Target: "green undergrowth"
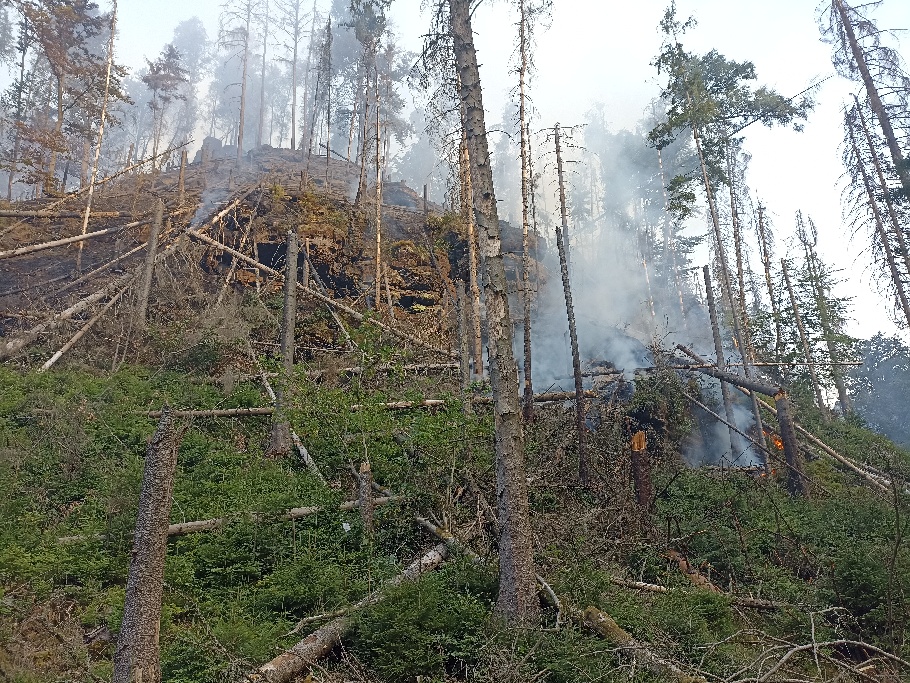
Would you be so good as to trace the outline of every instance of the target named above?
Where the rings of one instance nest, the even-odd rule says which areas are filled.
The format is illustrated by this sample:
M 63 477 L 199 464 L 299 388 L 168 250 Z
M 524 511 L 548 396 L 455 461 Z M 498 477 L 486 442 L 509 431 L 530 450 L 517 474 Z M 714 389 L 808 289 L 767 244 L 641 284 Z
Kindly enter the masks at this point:
M 437 542 L 413 522 L 414 515 L 437 516 L 461 531 L 486 558 L 479 564 L 460 556 L 416 582 L 398 585 L 376 604 L 351 614 L 344 652 L 325 664 L 343 673 L 352 666 L 377 681 L 646 681 L 659 680 L 591 632 L 565 621 L 569 609 L 598 606 L 636 639 L 687 668 L 724 678 L 762 652 L 762 637 L 805 643 L 810 637 L 864 640 L 903 654 L 910 582 L 904 490 L 890 497 L 873 493 L 820 458 L 808 464 L 817 491 L 809 501 L 792 500 L 781 481 L 682 468 L 678 450 L 691 426 L 676 380 L 658 377 L 643 383 L 631 404 L 607 408 L 590 453 L 596 480 L 588 492 L 574 485 L 574 449 L 562 438 L 574 418 L 560 407 L 541 409 L 528 434 L 528 465 L 538 567 L 565 601 L 562 615 L 547 606 L 542 629 L 507 630 L 496 620 L 495 536 L 464 473 L 468 471 L 494 505 L 490 411 L 464 412 L 455 382 L 403 372 L 404 360 L 366 325 L 353 332 L 368 353 L 357 360 L 366 369 L 354 378 L 312 381 L 317 366 L 301 362 L 290 381 L 274 380 L 289 396 L 288 418 L 327 478 L 324 484 L 295 458 L 265 460 L 270 417 L 183 421 L 171 522 L 226 517 L 223 529 L 169 540 L 161 634 L 164 679 L 182 682 L 233 680 L 325 622 L 315 622 L 288 636 L 300 618 L 335 612 L 360 600 Z M 112 645 L 82 637 L 104 627 L 113 635 L 119 626 L 145 448 L 156 423 L 141 413 L 167 406 L 201 409 L 265 406 L 263 389 L 230 363 L 245 352 L 205 336 L 158 368 L 125 365 L 112 375 L 78 367 L 31 375 L 0 368 L 0 675 L 19 682 L 86 680 L 109 677 Z M 803 407 L 799 418 L 845 454 L 905 472 L 907 455 L 854 422 L 828 424 Z M 375 479 L 403 498 L 376 510 L 376 535 L 366 539 L 357 512 L 339 512 L 338 504 L 357 495 L 349 468 L 369 459 Z M 644 429 L 653 448 L 655 504 L 641 511 L 631 499 L 626 443 L 631 430 Z M 672 547 L 724 592 L 695 589 L 666 554 Z M 447 397 L 440 409 L 389 411 L 379 403 Z M 733 604 L 733 594 L 788 603 L 781 609 L 763 612 Z M 45 646 L 27 625 L 41 612 L 59 638 Z M 287 507 L 319 505 L 320 513 L 291 523 L 277 518 Z M 617 576 L 666 586 L 665 594 L 634 590 L 615 584 Z M 65 536 L 83 536 L 73 543 L 58 543 Z

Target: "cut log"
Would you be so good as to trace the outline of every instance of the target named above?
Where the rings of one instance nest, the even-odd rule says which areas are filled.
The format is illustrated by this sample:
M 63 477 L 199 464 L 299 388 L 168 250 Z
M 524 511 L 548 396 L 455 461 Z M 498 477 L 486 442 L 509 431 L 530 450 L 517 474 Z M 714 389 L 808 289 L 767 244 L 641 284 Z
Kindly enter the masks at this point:
M 0 259 L 11 258 L 49 249 L 120 232 L 126 229 L 146 224 L 150 221 L 147 220 L 141 220 L 126 225 L 103 229 L 83 235 L 78 235 L 42 243 L 30 245 L 9 250 L 0 251 Z
M 389 581 L 354 605 L 343 615 L 336 618 L 269 662 L 263 665 L 247 677 L 248 682 L 286 683 L 305 671 L 317 661 L 330 653 L 341 641 L 342 635 L 351 627 L 351 613 L 377 603 L 382 599 L 384 592 L 390 588 L 415 580 L 435 569 L 448 558 L 448 547 L 446 543 L 440 543 L 412 563 L 397 577 Z
M 0 218 L 36 218 L 59 219 L 66 219 L 83 218 L 83 212 L 65 211 L 56 212 L 52 211 L 34 211 L 22 210 L 0 209 Z M 127 212 L 112 211 L 114 212 L 92 212 L 93 218 L 112 218 L 129 217 L 131 213 Z
M 113 683 L 130 683 L 134 681 L 161 683 L 159 647 L 159 634 L 168 520 L 171 508 L 179 435 L 169 411 L 165 408 L 158 426 L 146 451 L 145 465 L 132 553 L 127 582 L 123 620 L 117 641 L 114 659 Z

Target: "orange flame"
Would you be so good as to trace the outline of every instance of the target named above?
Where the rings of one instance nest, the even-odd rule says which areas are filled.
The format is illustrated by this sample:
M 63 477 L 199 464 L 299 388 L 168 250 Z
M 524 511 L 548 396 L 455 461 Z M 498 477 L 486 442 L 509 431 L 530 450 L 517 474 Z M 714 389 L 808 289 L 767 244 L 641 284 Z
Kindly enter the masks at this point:
M 778 450 L 784 450 L 784 446 L 783 442 L 779 436 L 775 433 L 767 430 L 763 430 L 765 436 L 769 438 Z

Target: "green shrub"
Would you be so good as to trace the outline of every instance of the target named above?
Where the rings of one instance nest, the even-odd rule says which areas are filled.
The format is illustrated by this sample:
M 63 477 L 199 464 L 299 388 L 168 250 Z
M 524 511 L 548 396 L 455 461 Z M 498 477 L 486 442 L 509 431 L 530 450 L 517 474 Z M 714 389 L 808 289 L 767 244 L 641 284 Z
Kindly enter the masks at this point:
M 416 583 L 403 584 L 390 591 L 381 602 L 365 610 L 358 617 L 356 627 L 350 642 L 353 649 L 386 681 L 406 682 L 414 680 L 417 676 L 438 677 L 449 671 L 460 671 L 473 662 L 484 639 L 484 629 L 491 606 L 487 591 L 491 586 L 490 581 L 470 572 L 478 572 L 470 567 L 450 567 L 442 572 L 428 575 Z M 469 574 L 459 578 L 461 570 Z

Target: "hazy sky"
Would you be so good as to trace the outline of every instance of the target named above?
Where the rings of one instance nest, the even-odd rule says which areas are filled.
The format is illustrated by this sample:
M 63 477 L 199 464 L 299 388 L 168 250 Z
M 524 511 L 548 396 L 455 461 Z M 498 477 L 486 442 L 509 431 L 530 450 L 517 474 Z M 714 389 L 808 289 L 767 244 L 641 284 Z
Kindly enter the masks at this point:
M 609 122 L 616 128 L 634 128 L 658 88 L 655 71 L 650 64 L 661 43 L 656 26 L 669 0 L 610 1 L 606 0 L 555 0 L 550 28 L 539 31 L 536 55 L 537 73 L 531 90 L 541 127 L 558 121 L 565 125 L 579 123 L 595 102 L 604 103 Z M 885 310 L 886 303 L 876 294 L 869 274 L 862 235 L 851 242 L 843 224 L 840 201 L 842 106 L 855 86 L 836 77 L 826 82 L 817 93 L 817 107 L 803 133 L 754 126 L 748 130 L 746 148 L 753 154 L 748 184 L 767 206 L 776 226 L 781 250 L 792 228 L 797 208 L 813 217 L 820 230 L 820 253 L 830 263 L 844 269 L 840 294 L 854 297 L 852 333 L 866 338 L 877 331 L 895 332 Z M 679 16 L 695 15 L 699 24 L 685 39 L 688 49 L 702 52 L 714 47 L 730 59 L 754 61 L 760 81 L 790 96 L 833 72 L 829 46 L 819 41 L 816 0 L 678 0 Z M 201 0 L 120 0 L 119 59 L 138 68 L 144 56 L 153 57 L 170 38 L 174 25 L 197 14 L 215 36 L 220 3 Z M 488 0 L 477 10 L 474 23 L 489 126 L 498 122 L 515 79 L 510 70 L 515 31 L 510 2 Z M 405 49 L 418 50 L 429 18 L 421 9 L 422 0 L 395 0 L 391 14 Z M 910 1 L 888 0 L 873 14 L 882 28 L 910 29 Z M 903 38 L 902 54 L 910 56 L 910 37 Z M 327 7 L 330 0 L 318 0 L 321 7 Z

